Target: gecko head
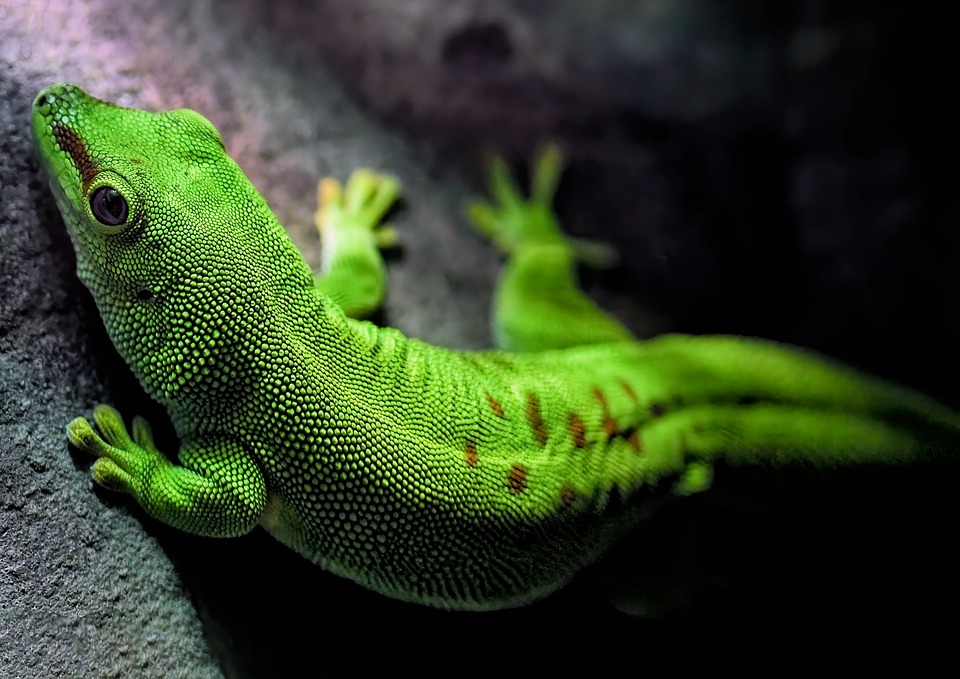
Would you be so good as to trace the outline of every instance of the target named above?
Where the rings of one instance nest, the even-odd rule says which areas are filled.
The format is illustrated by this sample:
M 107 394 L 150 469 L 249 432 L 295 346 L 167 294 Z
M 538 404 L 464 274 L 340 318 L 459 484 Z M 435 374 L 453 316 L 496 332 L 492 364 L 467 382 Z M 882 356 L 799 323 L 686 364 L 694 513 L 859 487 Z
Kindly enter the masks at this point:
M 157 379 L 167 385 L 181 368 L 175 365 L 182 355 L 169 349 L 187 341 L 204 345 L 198 350 L 205 352 L 240 319 L 249 319 L 272 292 L 263 290 L 267 261 L 281 259 L 290 242 L 265 203 L 227 153 L 215 127 L 199 113 L 185 109 L 156 113 L 121 107 L 90 96 L 74 84 L 58 84 L 39 92 L 33 104 L 33 130 L 40 156 L 76 252 L 78 275 L 94 296 L 113 342 L 135 370 L 169 362 Z
M 40 91 L 33 104 L 33 130 L 39 154 L 77 254 L 79 275 L 96 296 L 102 291 L 117 297 L 128 291 L 135 296 L 164 277 L 163 269 L 170 267 L 171 256 L 221 224 L 207 199 L 230 164 L 217 131 L 205 118 L 190 110 L 155 113 L 125 108 L 92 97 L 75 85 L 59 84 Z

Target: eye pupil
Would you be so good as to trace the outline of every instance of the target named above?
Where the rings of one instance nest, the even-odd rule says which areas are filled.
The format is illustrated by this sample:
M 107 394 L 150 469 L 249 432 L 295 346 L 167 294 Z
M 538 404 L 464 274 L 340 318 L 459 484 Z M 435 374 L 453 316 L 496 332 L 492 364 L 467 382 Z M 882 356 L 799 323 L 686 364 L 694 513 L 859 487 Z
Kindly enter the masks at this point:
M 128 214 L 128 204 L 122 195 L 114 187 L 103 186 L 96 189 L 90 197 L 90 206 L 95 218 L 102 223 L 109 226 L 115 226 L 125 222 Z

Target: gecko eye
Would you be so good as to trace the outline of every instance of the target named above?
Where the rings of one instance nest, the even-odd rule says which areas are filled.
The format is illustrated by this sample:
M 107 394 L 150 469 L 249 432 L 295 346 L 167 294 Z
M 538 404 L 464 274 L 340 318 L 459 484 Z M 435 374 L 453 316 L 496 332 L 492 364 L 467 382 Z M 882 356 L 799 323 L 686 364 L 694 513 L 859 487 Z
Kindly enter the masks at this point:
M 115 226 L 125 222 L 128 215 L 128 206 L 127 202 L 117 189 L 109 186 L 103 186 L 96 189 L 90 197 L 90 206 L 95 218 L 103 224 L 109 226 Z

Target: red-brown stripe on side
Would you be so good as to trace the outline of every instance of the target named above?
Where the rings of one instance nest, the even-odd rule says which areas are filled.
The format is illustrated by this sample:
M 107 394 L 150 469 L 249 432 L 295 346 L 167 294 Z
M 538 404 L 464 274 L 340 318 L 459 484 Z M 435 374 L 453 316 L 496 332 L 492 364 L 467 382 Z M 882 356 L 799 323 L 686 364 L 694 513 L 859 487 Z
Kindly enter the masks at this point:
M 609 406 L 605 395 L 601 389 L 598 387 L 593 390 L 594 396 L 601 406 L 604 415 L 603 422 L 603 428 L 606 435 L 609 438 L 615 435 L 618 428 L 616 422 L 609 413 Z
M 501 418 L 505 418 L 505 414 L 502 406 L 491 394 L 487 393 L 487 398 L 488 404 L 496 417 Z
M 600 404 L 604 412 L 608 412 L 608 406 L 607 402 L 606 397 L 602 391 L 599 387 L 593 389 L 593 394 L 596 399 Z
M 477 466 L 478 456 L 475 443 L 471 440 L 467 440 L 464 455 L 465 462 L 469 467 L 474 468 Z
M 539 400 L 536 395 L 531 393 L 528 396 L 526 407 L 526 416 L 535 438 L 540 445 L 545 445 L 548 438 L 548 432 L 546 424 L 543 419 Z
M 507 486 L 510 492 L 515 495 L 522 493 L 527 488 L 527 469 L 522 465 L 517 463 L 512 466 L 508 474 L 507 482 Z
M 559 511 L 565 509 L 573 505 L 576 500 L 578 495 L 576 489 L 570 484 L 564 484 L 560 491 L 560 497 L 558 507 Z
M 572 441 L 577 448 L 582 448 L 586 446 L 586 431 L 584 423 L 582 419 L 577 413 L 571 412 L 568 417 L 568 428 Z

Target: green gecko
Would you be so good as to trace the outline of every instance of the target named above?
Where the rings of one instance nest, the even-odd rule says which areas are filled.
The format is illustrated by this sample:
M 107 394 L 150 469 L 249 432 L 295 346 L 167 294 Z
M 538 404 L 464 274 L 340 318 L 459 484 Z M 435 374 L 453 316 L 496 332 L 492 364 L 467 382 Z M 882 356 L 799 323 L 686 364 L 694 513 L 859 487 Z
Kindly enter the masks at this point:
M 960 441 L 960 417 L 921 394 L 872 378 L 808 352 L 766 341 L 739 337 L 669 335 L 640 342 L 577 289 L 576 262 L 603 257 L 601 249 L 563 237 L 550 207 L 561 163 L 552 149 L 539 157 L 529 198 L 522 197 L 501 161 L 491 170 L 493 201 L 472 206 L 472 220 L 508 257 L 495 297 L 495 337 L 500 350 L 469 352 L 435 347 L 360 319 L 381 304 L 387 276 L 380 252 L 396 235 L 379 223 L 401 191 L 397 180 L 361 169 L 342 186 L 329 178 L 320 183 L 318 220 L 323 246 L 322 273 L 316 277 L 260 195 L 229 156 L 214 125 L 190 109 L 154 113 L 120 107 L 91 97 L 74 85 L 62 84 L 41 91 L 33 105 L 33 126 L 39 152 L 77 255 L 77 273 L 97 303 L 109 336 L 148 394 L 168 409 L 181 443 L 176 464 L 156 448 L 146 421 L 135 417 L 129 434 L 118 411 L 101 404 L 92 411 L 99 435 L 82 416 L 68 424 L 69 442 L 96 457 L 91 475 L 103 487 L 130 494 L 154 518 L 196 535 L 238 537 L 258 525 L 324 568 L 394 598 L 450 609 L 485 610 L 528 603 L 559 587 L 665 501 L 709 488 L 714 465 L 829 469 L 859 464 L 902 465 L 951 460 Z

